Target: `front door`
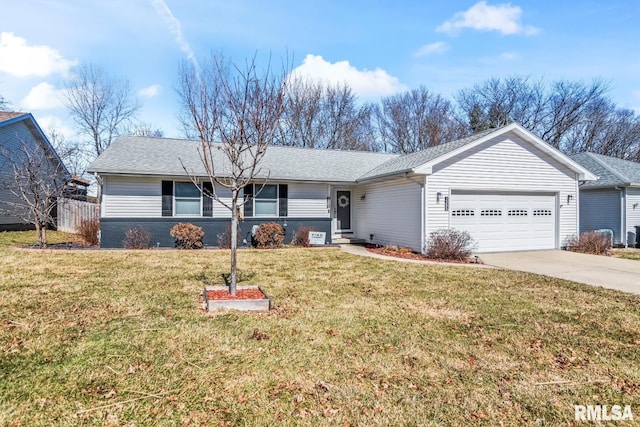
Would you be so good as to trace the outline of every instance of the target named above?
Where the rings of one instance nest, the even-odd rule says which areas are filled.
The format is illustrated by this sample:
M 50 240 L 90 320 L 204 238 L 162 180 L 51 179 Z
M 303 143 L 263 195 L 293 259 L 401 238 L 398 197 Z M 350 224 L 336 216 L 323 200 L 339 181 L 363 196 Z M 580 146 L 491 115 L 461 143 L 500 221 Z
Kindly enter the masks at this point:
M 336 208 L 337 230 L 340 231 L 347 231 L 351 230 L 351 191 L 347 190 L 336 190 Z

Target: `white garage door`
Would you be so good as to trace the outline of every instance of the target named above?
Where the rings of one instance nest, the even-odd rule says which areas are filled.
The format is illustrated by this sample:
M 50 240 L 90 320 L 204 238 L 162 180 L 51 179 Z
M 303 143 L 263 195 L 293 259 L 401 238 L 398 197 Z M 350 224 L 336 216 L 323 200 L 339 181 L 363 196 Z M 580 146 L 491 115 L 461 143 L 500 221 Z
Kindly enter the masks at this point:
M 489 252 L 546 249 L 552 249 L 556 247 L 556 198 L 554 194 L 508 193 L 493 194 L 481 193 L 460 193 L 452 192 L 450 207 L 452 228 L 468 231 L 477 244 L 477 252 Z

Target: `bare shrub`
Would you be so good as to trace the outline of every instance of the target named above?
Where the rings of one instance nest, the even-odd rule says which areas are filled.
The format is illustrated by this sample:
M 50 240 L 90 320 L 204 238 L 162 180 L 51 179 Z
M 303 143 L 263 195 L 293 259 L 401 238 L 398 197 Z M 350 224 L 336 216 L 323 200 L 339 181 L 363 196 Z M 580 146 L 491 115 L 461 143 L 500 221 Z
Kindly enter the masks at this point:
M 575 234 L 568 237 L 565 241 L 565 245 L 568 250 L 584 253 L 600 255 L 607 254 L 612 245 L 612 237 L 610 233 L 606 232 L 592 231 L 584 232 L 577 235 Z
M 125 239 L 123 242 L 123 246 L 127 249 L 147 249 L 151 247 L 151 243 L 152 235 L 150 231 L 145 228 L 141 226 L 137 226 L 133 228 L 126 231 L 125 235 Z
M 284 241 L 284 231 L 283 227 L 276 223 L 263 223 L 258 226 L 254 239 L 258 248 L 278 248 L 282 246 Z
M 98 237 L 100 229 L 100 223 L 99 219 L 91 219 L 89 220 L 85 220 L 81 222 L 78 229 L 78 233 L 82 239 L 85 243 L 91 246 L 95 246 L 99 244 L 99 239 Z
M 181 249 L 199 249 L 203 247 L 202 237 L 204 237 L 204 233 L 201 227 L 188 223 L 177 223 L 171 228 L 170 234 L 175 240 L 175 247 Z
M 301 226 L 295 233 L 292 242 L 293 245 L 303 247 L 310 247 L 309 233 L 316 230 L 306 226 Z
M 428 257 L 438 259 L 464 261 L 468 260 L 475 245 L 475 242 L 467 231 L 461 231 L 453 229 L 442 229 L 431 233 L 427 242 L 426 253 Z
M 219 248 L 227 249 L 231 249 L 231 224 L 228 224 L 223 232 L 217 235 L 218 245 Z M 239 245 L 241 235 L 240 230 L 238 230 L 237 237 L 237 242 Z

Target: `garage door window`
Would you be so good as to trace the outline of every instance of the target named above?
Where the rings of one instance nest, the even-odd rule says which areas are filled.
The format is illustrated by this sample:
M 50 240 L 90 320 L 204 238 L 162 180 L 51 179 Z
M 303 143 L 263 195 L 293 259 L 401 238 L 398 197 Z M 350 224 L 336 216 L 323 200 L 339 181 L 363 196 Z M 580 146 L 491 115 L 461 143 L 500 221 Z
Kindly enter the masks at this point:
M 486 209 L 482 210 L 480 215 L 483 216 L 500 216 L 502 215 L 502 211 L 499 209 Z
M 512 209 L 508 211 L 508 216 L 527 216 L 528 214 L 527 210 L 517 209 Z
M 549 209 L 537 209 L 533 211 L 533 216 L 551 216 L 552 214 L 551 210 Z
M 474 210 L 464 209 L 458 209 L 460 210 L 456 210 L 452 211 L 452 216 L 474 216 L 475 214 Z

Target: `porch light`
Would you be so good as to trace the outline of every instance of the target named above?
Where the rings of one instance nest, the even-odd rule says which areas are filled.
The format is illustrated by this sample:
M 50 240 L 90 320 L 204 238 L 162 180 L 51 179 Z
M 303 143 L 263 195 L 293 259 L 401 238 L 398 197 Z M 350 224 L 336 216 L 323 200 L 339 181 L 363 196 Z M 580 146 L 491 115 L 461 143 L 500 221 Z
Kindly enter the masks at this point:
M 438 205 L 442 196 L 442 193 L 441 192 L 437 192 L 436 195 L 436 202 Z
M 637 202 L 633 204 L 633 209 L 639 208 L 638 207 L 640 204 Z
M 567 204 L 570 204 L 573 199 L 574 196 L 572 194 L 568 194 L 567 197 Z
M 366 198 L 366 193 L 364 193 L 360 196 L 360 200 L 365 200 Z
M 327 209 L 330 209 L 331 207 L 331 197 L 329 196 L 326 197 L 327 205 Z

